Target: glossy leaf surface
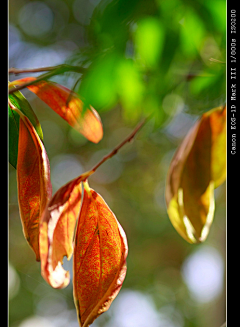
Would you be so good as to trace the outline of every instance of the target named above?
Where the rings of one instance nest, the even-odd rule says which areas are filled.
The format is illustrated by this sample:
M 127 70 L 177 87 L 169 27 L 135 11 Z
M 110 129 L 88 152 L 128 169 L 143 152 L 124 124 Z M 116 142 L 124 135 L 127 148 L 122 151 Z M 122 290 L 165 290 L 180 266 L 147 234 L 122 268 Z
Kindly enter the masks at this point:
M 27 86 L 29 90 L 36 94 L 39 98 L 43 101 L 80 133 L 84 135 L 87 139 L 97 144 L 102 138 L 103 132 L 101 120 L 96 110 L 92 108 L 87 110 L 82 116 L 83 104 L 78 95 L 67 88 L 63 86 L 53 82 L 47 81 L 41 81 L 28 86 Z M 37 78 L 33 77 L 29 77 L 18 80 L 13 81 L 14 85 L 19 85 L 28 82 L 34 81 Z
M 41 267 L 42 275 L 47 282 L 54 288 L 62 288 L 68 285 L 70 279 L 69 272 L 65 271 L 62 266 L 63 258 L 65 256 L 70 259 L 73 249 L 73 238 L 76 221 L 78 217 L 81 203 L 81 183 L 82 179 L 81 176 L 66 184 L 57 191 L 49 203 L 42 218 L 40 226 L 40 247 Z
M 12 166 L 16 169 L 17 164 L 18 148 L 19 125 L 19 114 L 15 111 L 11 109 L 11 106 L 8 106 L 8 116 L 9 138 L 9 161 Z M 39 136 L 42 141 L 43 139 L 43 135 L 41 127 L 39 122 L 36 116 L 29 103 L 25 98 L 20 91 L 17 91 L 9 95 L 9 99 L 12 104 L 17 108 L 26 116 L 27 116 L 30 121 L 33 125 Z
M 126 274 L 126 260 L 128 249 L 126 235 L 115 216 L 101 196 L 92 189 L 84 190 L 84 196 L 76 233 L 74 253 L 74 264 L 73 268 L 74 272 L 73 280 L 74 294 L 74 299 L 80 326 L 87 327 L 102 313 L 108 309 L 120 290 Z
M 173 225 L 180 235 L 190 243 L 203 242 L 207 237 L 214 215 L 215 204 L 214 199 L 214 188 L 223 183 L 226 177 L 226 108 L 218 107 L 202 115 L 201 119 L 196 122 L 183 141 L 176 152 L 171 162 L 167 178 L 166 189 L 166 199 L 168 214 Z
M 35 129 L 28 118 L 21 114 L 19 129 L 18 154 L 17 174 L 18 196 L 19 207 L 21 220 L 25 237 L 36 254 L 36 260 L 40 261 L 39 250 L 39 220 L 52 194 L 52 188 L 50 178 L 50 169 L 48 157 L 43 144 L 38 135 Z

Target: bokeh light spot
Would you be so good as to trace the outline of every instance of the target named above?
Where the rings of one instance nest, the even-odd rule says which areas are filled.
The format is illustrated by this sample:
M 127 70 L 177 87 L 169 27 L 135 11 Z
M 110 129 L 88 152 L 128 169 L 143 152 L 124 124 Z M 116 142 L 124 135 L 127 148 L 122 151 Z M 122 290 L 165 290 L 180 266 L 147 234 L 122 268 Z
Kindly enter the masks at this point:
M 223 260 L 221 256 L 218 251 L 214 248 L 209 246 L 203 246 L 198 250 L 187 257 L 183 264 L 182 270 L 182 274 L 185 282 L 189 290 L 191 295 L 197 302 L 204 303 L 210 302 L 216 298 L 221 294 L 223 286 L 223 279 L 224 269 Z
M 9 263 L 8 264 L 8 292 L 9 300 L 13 299 L 18 293 L 20 285 L 20 280 L 16 271 L 13 266 Z
M 28 3 L 24 6 L 22 8 L 19 13 L 19 23 L 21 28 L 26 34 L 37 37 L 37 36 L 41 36 L 45 34 L 51 30 L 53 23 L 53 15 L 52 11 L 47 5 L 42 2 L 38 1 L 34 1 L 29 3 Z

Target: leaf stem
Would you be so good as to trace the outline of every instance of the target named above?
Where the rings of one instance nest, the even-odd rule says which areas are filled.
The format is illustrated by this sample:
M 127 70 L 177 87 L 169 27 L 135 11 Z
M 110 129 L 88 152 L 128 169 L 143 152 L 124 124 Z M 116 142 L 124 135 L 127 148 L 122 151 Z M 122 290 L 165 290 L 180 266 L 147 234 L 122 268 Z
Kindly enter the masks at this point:
M 36 80 L 24 83 L 25 84 L 18 85 L 12 88 L 10 88 L 9 93 L 10 94 L 27 87 L 28 86 L 43 80 L 49 79 L 50 77 L 61 74 L 68 71 L 77 72 L 83 74 L 86 70 L 86 68 L 64 64 L 63 65 L 48 67 L 37 68 L 29 69 L 21 69 L 11 68 L 9 69 L 9 73 L 19 74 L 22 73 L 36 72 L 49 71 L 46 73 L 42 74 L 36 78 Z
M 121 148 L 127 143 L 131 141 L 135 136 L 136 134 L 146 122 L 147 120 L 148 119 L 143 119 L 135 128 L 129 136 L 127 137 L 117 146 L 108 154 L 101 159 L 91 170 L 91 171 L 95 172 L 98 167 L 102 165 L 105 161 L 109 159 L 116 154 L 119 150 Z
M 226 101 L 222 106 L 222 112 L 223 112 L 226 106 Z
M 83 187 L 90 197 L 91 195 L 90 189 L 87 178 L 86 180 L 82 182 L 83 186 Z

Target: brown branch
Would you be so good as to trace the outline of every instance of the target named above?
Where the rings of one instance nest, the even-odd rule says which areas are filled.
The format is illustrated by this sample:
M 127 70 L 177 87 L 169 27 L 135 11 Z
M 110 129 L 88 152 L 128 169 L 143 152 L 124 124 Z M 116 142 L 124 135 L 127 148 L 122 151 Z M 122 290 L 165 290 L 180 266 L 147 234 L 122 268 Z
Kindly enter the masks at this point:
M 72 71 L 76 72 L 81 73 L 85 72 L 86 68 L 75 66 L 64 64 L 60 65 L 54 66 L 45 67 L 33 68 L 26 68 L 20 69 L 12 67 L 13 68 L 9 68 L 9 74 L 15 74 L 15 75 L 23 73 L 32 73 L 37 72 L 52 71 L 58 69 L 62 69 L 65 71 Z
M 56 66 L 52 66 L 50 67 L 34 68 L 29 68 L 23 69 L 25 68 L 21 69 L 15 68 L 14 67 L 10 68 L 9 69 L 8 73 L 11 74 L 15 74 L 15 75 L 23 73 L 30 73 L 39 72 L 50 71 L 56 69 Z
M 102 165 L 105 161 L 109 159 L 116 154 L 119 150 L 121 148 L 127 143 L 131 141 L 135 136 L 136 134 L 142 127 L 151 117 L 151 114 L 149 117 L 143 120 L 139 123 L 128 137 L 127 137 L 117 146 L 107 155 L 102 158 L 92 169 L 80 175 L 79 178 L 81 178 L 81 181 L 86 182 L 89 177 L 96 171 L 98 167 Z
M 146 123 L 147 119 L 144 119 L 143 121 L 139 123 L 128 137 L 127 137 L 117 146 L 108 154 L 101 159 L 91 170 L 93 172 L 95 172 L 97 168 L 101 165 L 107 160 L 109 159 L 116 154 L 119 150 L 121 148 L 127 143 L 131 141 L 135 136 L 136 134 L 145 123 Z

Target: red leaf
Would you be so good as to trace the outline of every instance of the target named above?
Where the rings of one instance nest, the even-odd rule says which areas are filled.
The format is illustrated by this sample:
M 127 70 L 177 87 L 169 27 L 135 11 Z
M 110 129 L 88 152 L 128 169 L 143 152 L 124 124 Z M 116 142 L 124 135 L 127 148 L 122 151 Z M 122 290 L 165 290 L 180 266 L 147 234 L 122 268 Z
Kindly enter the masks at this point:
M 114 215 L 101 196 L 92 189 L 88 189 L 88 191 L 84 190 L 84 196 L 76 233 L 74 253 L 74 268 L 73 266 L 74 276 L 73 282 L 74 290 L 74 299 L 78 315 L 80 326 L 87 327 L 102 313 L 108 309 L 120 290 L 126 274 L 126 260 L 128 249 L 126 237 L 125 233 Z
M 80 133 L 84 135 L 87 139 L 97 144 L 103 137 L 103 132 L 101 120 L 96 110 L 91 107 L 91 109 L 87 109 L 83 117 L 82 115 L 83 103 L 79 98 L 77 94 L 65 87 L 56 83 L 48 81 L 41 81 L 28 86 L 27 87 L 30 91 L 34 93 L 51 108 L 74 128 Z M 28 77 L 12 82 L 13 85 L 17 85 L 36 80 L 36 77 Z
M 18 198 L 20 214 L 22 224 L 25 237 L 36 254 L 36 260 L 39 261 L 39 220 L 52 194 L 52 188 L 50 180 L 50 169 L 48 157 L 42 142 L 33 126 L 27 117 L 23 115 L 19 110 L 18 112 L 20 116 L 18 150 L 17 173 L 18 193 Z

